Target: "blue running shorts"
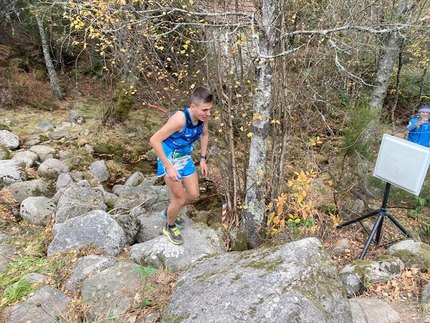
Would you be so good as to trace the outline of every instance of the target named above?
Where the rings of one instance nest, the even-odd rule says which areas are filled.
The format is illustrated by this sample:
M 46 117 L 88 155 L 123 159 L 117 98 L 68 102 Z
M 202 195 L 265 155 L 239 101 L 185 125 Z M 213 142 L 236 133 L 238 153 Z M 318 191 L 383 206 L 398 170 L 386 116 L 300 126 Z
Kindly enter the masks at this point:
M 186 177 L 191 175 L 196 172 L 196 168 L 189 154 L 182 154 L 177 152 L 177 148 L 173 150 L 165 145 L 163 145 L 164 151 L 167 158 L 172 165 L 176 168 L 178 172 L 181 177 Z M 164 166 L 158 158 L 157 173 L 158 177 L 162 176 L 166 174 L 166 170 Z

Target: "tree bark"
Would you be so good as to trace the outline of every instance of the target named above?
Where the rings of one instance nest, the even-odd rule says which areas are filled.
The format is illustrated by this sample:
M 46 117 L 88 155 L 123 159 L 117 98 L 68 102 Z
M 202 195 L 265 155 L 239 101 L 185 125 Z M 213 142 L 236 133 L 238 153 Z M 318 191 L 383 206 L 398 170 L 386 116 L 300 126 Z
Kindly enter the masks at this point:
M 390 33 L 386 42 L 383 47 L 379 63 L 376 81 L 373 89 L 369 106 L 373 109 L 381 109 L 383 105 L 386 95 L 395 63 L 398 58 L 401 46 L 402 40 L 401 35 L 397 32 Z
M 403 39 L 401 35 L 398 31 L 393 31 L 388 36 L 382 48 L 378 68 L 377 76 L 374 88 L 372 92 L 371 99 L 369 105 L 371 109 L 382 109 L 382 108 L 386 95 L 395 63 L 398 59 L 402 44 Z M 408 6 L 408 0 L 399 0 L 394 13 L 395 20 L 401 17 L 404 19 L 414 6 Z
M 36 18 L 41 39 L 42 46 L 45 62 L 49 77 L 52 90 L 55 97 L 59 99 L 63 99 L 63 95 L 60 87 L 59 80 L 52 61 L 49 49 L 49 45 L 47 39 L 44 27 L 43 26 L 43 21 L 40 16 L 36 15 Z
M 272 62 L 270 58 L 273 57 L 276 44 L 278 27 L 280 16 L 278 0 L 263 0 L 261 8 L 261 23 L 258 36 L 259 52 L 259 56 L 256 61 L 256 87 L 253 106 L 254 113 L 252 127 L 252 135 L 250 145 L 250 150 L 249 165 L 247 173 L 246 194 L 242 216 L 241 228 L 247 238 L 249 248 L 255 248 L 261 243 L 260 234 L 260 229 L 264 218 L 266 190 L 265 179 L 267 147 L 267 140 L 270 123 L 270 114 L 272 91 Z

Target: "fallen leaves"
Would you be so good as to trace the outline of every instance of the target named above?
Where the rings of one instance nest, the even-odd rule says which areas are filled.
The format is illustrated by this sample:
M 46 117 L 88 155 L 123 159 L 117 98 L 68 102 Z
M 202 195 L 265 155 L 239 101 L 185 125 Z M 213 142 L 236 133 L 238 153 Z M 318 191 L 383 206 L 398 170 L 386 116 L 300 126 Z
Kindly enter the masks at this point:
M 371 284 L 364 292 L 368 297 L 383 298 L 392 301 L 403 299 L 412 299 L 416 301 L 420 299 L 422 289 L 430 282 L 430 273 L 427 271 L 423 272 L 418 268 L 406 268 L 401 276 L 386 282 Z

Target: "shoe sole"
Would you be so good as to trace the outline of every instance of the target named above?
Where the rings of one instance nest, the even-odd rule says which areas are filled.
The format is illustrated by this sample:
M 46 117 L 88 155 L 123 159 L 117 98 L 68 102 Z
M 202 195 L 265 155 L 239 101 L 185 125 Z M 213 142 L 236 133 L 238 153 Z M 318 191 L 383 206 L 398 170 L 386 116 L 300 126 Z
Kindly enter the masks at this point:
M 179 245 L 183 244 L 184 242 L 183 240 L 179 242 L 172 239 L 167 231 L 163 228 L 163 233 L 168 239 L 172 244 Z
M 179 229 L 185 228 L 186 225 L 177 224 L 175 220 L 175 226 Z M 164 210 L 160 213 L 161 215 L 161 217 L 166 220 L 167 220 L 167 215 L 165 218 L 164 213 L 165 215 Z

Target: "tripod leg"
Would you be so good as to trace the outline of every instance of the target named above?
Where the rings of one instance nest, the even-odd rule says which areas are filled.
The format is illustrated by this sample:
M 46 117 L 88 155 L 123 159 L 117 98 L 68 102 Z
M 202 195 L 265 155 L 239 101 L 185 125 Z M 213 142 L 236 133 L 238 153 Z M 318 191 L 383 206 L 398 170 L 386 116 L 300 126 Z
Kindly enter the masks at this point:
M 379 230 L 380 226 L 382 226 L 382 223 L 384 215 L 383 213 L 380 213 L 374 226 L 371 232 L 363 250 L 360 255 L 359 259 L 363 259 L 369 247 L 374 235 L 375 235 L 376 231 Z
M 381 210 L 379 215 L 381 216 L 382 215 L 380 223 L 378 226 L 376 233 L 375 240 L 375 246 L 378 248 L 381 237 L 382 230 L 384 219 L 385 211 Z
M 401 230 L 407 237 L 412 238 L 412 237 L 407 230 L 403 227 L 402 226 L 390 213 L 386 213 L 386 216 Z
M 337 226 L 337 228 L 340 228 L 346 226 L 350 224 L 355 223 L 372 216 L 377 214 L 381 211 L 379 209 L 377 210 L 375 210 L 368 213 L 359 217 L 346 222 L 342 223 Z

